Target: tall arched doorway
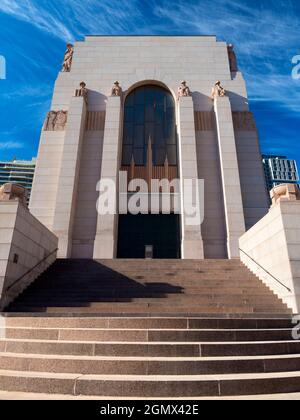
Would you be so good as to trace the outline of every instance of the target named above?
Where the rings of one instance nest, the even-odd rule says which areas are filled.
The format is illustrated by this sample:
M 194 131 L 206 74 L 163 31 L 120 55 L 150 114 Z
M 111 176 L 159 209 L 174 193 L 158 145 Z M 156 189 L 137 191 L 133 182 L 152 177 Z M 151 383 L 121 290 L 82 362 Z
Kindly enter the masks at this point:
M 126 98 L 124 106 L 124 118 L 122 156 L 121 171 L 127 171 L 129 181 L 137 178 L 146 180 L 150 188 L 151 179 L 165 179 L 172 180 L 178 178 L 178 152 L 176 122 L 175 103 L 172 94 L 166 89 L 156 85 L 147 85 L 136 88 Z M 119 215 L 118 240 L 118 258 L 145 258 L 145 247 L 153 247 L 153 258 L 180 258 L 180 218 L 178 214 L 172 214 L 124 215 Z

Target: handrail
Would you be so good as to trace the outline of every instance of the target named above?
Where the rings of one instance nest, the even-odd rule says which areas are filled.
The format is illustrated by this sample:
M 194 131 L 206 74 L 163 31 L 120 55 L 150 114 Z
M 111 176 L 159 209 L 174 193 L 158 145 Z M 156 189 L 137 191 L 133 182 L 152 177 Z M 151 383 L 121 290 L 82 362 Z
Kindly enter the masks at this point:
M 18 283 L 25 277 L 38 267 L 41 264 L 45 261 L 51 256 L 58 251 L 58 248 L 57 248 L 49 254 L 40 261 L 33 267 L 30 269 L 25 273 L 18 279 L 9 286 L 5 291 L 6 292 L 8 292 Z
M 257 265 L 269 275 L 278 283 L 291 293 L 292 293 L 291 289 L 290 289 L 284 284 L 268 271 L 263 267 L 248 254 L 243 250 L 240 248 L 238 249 L 242 252 L 249 258 Z

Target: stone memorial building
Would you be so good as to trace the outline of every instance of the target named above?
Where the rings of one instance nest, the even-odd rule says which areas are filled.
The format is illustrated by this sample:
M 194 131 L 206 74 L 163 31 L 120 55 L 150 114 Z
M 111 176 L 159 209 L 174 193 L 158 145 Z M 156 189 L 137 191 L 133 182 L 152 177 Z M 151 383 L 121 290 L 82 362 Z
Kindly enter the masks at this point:
M 256 125 L 248 104 L 246 84 L 239 69 L 233 46 L 216 40 L 215 36 L 141 36 L 127 37 L 87 36 L 85 40 L 68 45 L 62 69 L 56 81 L 50 110 L 46 117 L 42 132 L 30 205 L 31 213 L 59 237 L 59 257 L 107 259 L 119 257 L 138 258 L 145 256 L 145 246 L 152 245 L 154 258 L 171 258 L 194 259 L 239 257 L 238 239 L 267 213 L 269 202 L 262 166 Z M 185 179 L 204 179 L 204 222 L 198 226 L 188 226 L 184 214 L 100 215 L 95 208 L 98 197 L 97 184 L 100 179 L 112 179 L 118 184 L 119 170 L 127 172 L 129 179 L 179 179 L 182 187 Z

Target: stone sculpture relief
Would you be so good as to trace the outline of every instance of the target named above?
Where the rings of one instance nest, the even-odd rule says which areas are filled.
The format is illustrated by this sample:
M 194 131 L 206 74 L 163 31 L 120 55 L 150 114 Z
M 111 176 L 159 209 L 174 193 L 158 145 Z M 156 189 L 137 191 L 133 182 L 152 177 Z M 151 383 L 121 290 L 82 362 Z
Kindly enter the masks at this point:
M 111 96 L 120 97 L 122 93 L 122 90 L 118 81 L 115 81 L 112 89 Z
M 66 111 L 61 110 L 59 111 L 50 111 L 47 115 L 44 131 L 64 131 L 67 121 L 68 112 Z
M 272 200 L 272 206 L 274 206 L 278 203 L 282 201 L 299 201 L 300 199 L 300 191 L 297 185 L 291 184 L 282 184 L 275 187 L 270 191 L 270 195 Z
M 212 99 L 215 99 L 217 97 L 224 97 L 226 95 L 226 91 L 225 90 L 222 86 L 220 81 L 217 81 L 212 89 L 212 96 L 211 94 Z
M 74 51 L 74 48 L 72 44 L 67 44 L 67 48 L 65 53 L 63 65 L 62 70 L 62 72 L 70 72 L 71 70 L 72 63 Z
M 234 50 L 234 46 L 235 45 L 229 44 L 227 48 L 228 50 L 228 54 L 230 67 L 230 71 L 233 72 L 238 72 L 238 67 L 236 54 Z
M 28 192 L 25 188 L 19 185 L 10 183 L 7 183 L 0 187 L 0 201 L 18 201 L 25 206 L 27 206 L 27 202 Z
M 85 82 L 81 82 L 80 84 L 80 88 L 78 89 L 76 89 L 75 94 L 76 97 L 83 97 L 86 103 L 88 102 L 88 89 L 86 88 L 86 84 Z
M 191 93 L 186 81 L 182 81 L 181 84 L 178 89 L 178 98 L 183 97 L 187 97 L 191 95 Z

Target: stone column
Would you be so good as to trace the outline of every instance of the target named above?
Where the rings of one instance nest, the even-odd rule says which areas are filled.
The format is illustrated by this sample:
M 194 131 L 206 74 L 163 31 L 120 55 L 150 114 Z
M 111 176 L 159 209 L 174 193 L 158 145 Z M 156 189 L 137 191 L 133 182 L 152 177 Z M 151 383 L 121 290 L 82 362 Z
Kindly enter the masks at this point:
M 216 117 L 218 140 L 220 158 L 223 192 L 227 234 L 227 244 L 228 256 L 230 259 L 235 258 L 239 258 L 239 239 L 245 232 L 245 224 L 242 197 L 236 147 L 231 108 L 229 97 L 216 97 L 214 105 Z
M 192 97 L 180 97 L 179 102 L 179 147 L 180 169 L 181 198 L 183 208 L 184 186 L 184 179 L 190 179 L 197 180 L 198 178 L 197 156 L 195 131 L 194 110 L 193 100 Z M 191 226 L 187 224 L 187 218 L 182 207 L 181 226 L 182 224 L 182 259 L 204 259 L 204 254 L 200 220 L 198 225 Z
M 101 174 L 101 179 L 108 179 L 114 182 L 116 186 L 116 191 L 118 191 L 118 186 L 119 178 L 118 174 L 120 167 L 120 133 L 121 111 L 121 97 L 109 97 L 107 103 L 103 147 L 103 152 Z M 99 215 L 98 213 L 97 230 L 94 245 L 94 259 L 112 259 L 116 257 L 117 247 L 117 236 L 118 232 L 117 228 L 118 224 L 118 215 Z
M 79 173 L 81 149 L 84 135 L 86 116 L 86 100 L 82 97 L 73 97 L 71 100 L 68 115 L 68 119 L 62 156 L 55 210 L 53 226 L 53 230 L 59 239 L 59 246 L 58 257 L 63 258 L 69 258 L 71 253 L 72 241 L 72 234 L 76 199 Z

